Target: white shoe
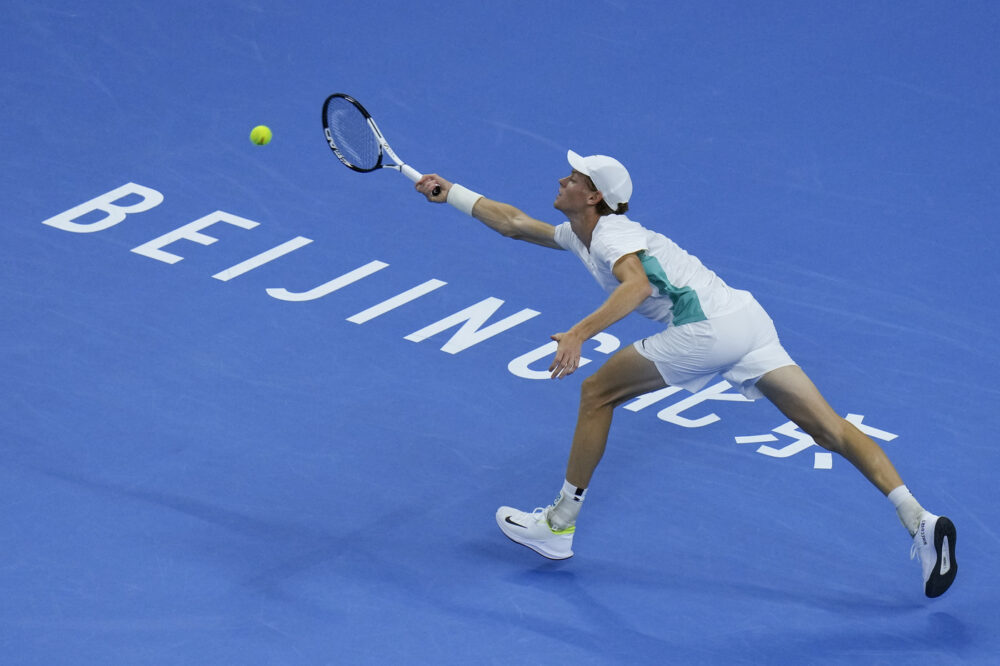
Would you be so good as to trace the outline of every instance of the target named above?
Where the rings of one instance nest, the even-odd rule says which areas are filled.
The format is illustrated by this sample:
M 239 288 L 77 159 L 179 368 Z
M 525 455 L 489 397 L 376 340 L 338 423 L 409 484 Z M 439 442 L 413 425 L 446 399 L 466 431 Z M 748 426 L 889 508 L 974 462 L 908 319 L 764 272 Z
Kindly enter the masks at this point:
M 503 533 L 513 541 L 530 548 L 547 558 L 555 560 L 567 559 L 573 555 L 572 544 L 575 526 L 560 530 L 553 529 L 548 522 L 548 514 L 552 507 L 536 508 L 531 514 L 509 507 L 501 507 L 496 514 L 496 521 Z
M 914 536 L 911 551 L 911 560 L 919 556 L 922 567 L 925 593 L 927 597 L 938 597 L 950 587 L 957 573 L 957 562 L 955 558 L 956 530 L 952 522 L 946 517 L 940 517 L 925 511 L 921 515 L 917 531 Z

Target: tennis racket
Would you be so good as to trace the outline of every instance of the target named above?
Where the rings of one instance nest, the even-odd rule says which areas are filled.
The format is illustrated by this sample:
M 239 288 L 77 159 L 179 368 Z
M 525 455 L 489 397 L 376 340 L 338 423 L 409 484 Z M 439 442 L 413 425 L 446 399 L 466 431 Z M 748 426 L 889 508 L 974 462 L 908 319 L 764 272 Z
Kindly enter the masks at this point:
M 325 137 L 330 147 L 339 160 L 350 169 L 364 173 L 384 168 L 397 170 L 416 183 L 423 175 L 403 162 L 390 147 L 371 115 L 360 102 L 346 94 L 336 93 L 329 96 L 323 104 L 323 122 Z M 433 190 L 433 195 L 440 195 L 440 185 Z M 386 155 L 392 163 L 383 163 Z

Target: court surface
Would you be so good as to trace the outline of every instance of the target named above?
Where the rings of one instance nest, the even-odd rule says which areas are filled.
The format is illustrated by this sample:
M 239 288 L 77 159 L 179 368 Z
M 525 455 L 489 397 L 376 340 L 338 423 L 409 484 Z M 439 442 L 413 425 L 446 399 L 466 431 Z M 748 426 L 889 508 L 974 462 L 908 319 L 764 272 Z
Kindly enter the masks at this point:
M 0 490 L 0 661 L 6 664 L 531 664 L 996 663 L 1000 659 L 998 325 L 996 249 L 1000 190 L 1000 97 L 995 44 L 1000 12 L 996 3 L 901 2 L 839 8 L 826 3 L 506 2 L 502 3 L 270 2 L 89 3 L 11 0 L 0 28 L 2 135 Z M 703 392 L 648 395 L 620 409 L 578 525 L 574 559 L 554 564 L 504 539 L 493 521 L 497 506 L 544 507 L 561 487 L 580 383 L 611 351 L 655 330 L 639 317 L 623 320 L 584 348 L 592 363 L 564 381 L 543 380 L 549 340 L 597 307 L 604 295 L 573 256 L 503 239 L 450 207 L 427 204 L 398 173 L 354 174 L 340 165 L 322 141 L 320 103 L 340 90 L 368 105 L 401 158 L 556 224 L 557 179 L 567 174 L 566 151 L 613 154 L 630 168 L 635 185 L 630 216 L 672 237 L 735 286 L 753 291 L 776 322 L 784 344 L 836 408 L 879 440 L 923 505 L 958 525 L 961 574 L 944 598 L 927 600 L 895 510 L 853 468 L 803 439 L 769 403 L 744 403 L 715 381 Z M 275 131 L 270 146 L 253 146 L 248 131 L 263 122 Z M 114 198 L 125 219 L 94 210 Z

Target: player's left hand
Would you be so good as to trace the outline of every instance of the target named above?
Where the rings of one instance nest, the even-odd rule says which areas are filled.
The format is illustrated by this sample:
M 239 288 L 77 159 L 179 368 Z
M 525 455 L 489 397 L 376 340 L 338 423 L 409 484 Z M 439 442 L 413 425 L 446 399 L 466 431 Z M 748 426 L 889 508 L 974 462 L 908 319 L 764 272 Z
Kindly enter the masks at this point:
M 577 370 L 580 364 L 582 343 L 584 341 L 570 331 L 554 334 L 550 338 L 558 342 L 557 352 L 549 369 L 552 378 L 557 379 L 565 378 Z

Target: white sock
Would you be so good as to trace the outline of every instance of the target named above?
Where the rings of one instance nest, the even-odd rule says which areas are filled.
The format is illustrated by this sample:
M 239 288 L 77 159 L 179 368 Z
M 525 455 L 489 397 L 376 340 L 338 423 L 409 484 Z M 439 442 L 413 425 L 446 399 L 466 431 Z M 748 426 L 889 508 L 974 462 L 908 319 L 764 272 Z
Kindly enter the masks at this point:
M 915 535 L 919 525 L 920 516 L 924 509 L 917 501 L 904 484 L 896 488 L 888 494 L 888 498 L 892 503 L 896 509 L 901 522 L 907 529 L 911 536 Z
M 586 493 L 586 489 L 577 487 L 566 480 L 553 509 L 549 513 L 548 519 L 551 527 L 557 530 L 565 529 L 575 524 Z

